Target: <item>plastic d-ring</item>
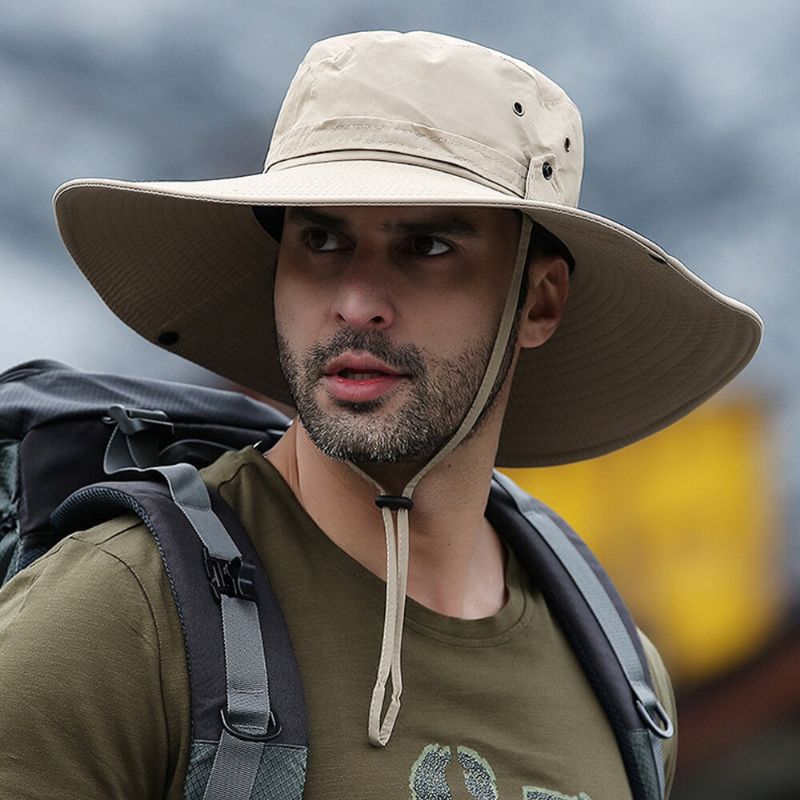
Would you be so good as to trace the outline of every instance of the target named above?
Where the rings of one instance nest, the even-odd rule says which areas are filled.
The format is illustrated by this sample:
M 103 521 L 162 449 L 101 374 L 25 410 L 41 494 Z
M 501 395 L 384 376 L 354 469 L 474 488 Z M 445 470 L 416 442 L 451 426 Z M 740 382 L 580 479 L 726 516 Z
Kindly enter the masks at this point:
M 654 709 L 653 709 L 658 718 L 658 722 L 654 717 L 641 700 L 637 698 L 636 702 L 636 706 L 641 718 L 650 731 L 661 739 L 667 739 L 672 738 L 674 731 L 674 727 L 672 721 L 660 702 L 656 700 Z
M 247 731 L 237 727 L 230 723 L 227 717 L 226 709 L 222 708 L 220 712 L 223 728 L 236 738 L 247 741 L 260 742 L 265 742 L 275 738 L 282 732 L 282 726 L 272 711 L 270 713 L 267 728 L 265 734 L 258 734 Z

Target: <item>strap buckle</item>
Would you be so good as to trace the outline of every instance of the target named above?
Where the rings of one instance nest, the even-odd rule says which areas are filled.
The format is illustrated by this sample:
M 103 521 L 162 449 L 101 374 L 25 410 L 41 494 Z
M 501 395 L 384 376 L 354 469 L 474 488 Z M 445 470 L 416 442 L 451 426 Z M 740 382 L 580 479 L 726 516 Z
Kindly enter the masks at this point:
M 108 407 L 108 416 L 103 419 L 109 423 L 116 423 L 121 433 L 127 436 L 131 436 L 142 431 L 149 430 L 155 427 L 166 427 L 170 432 L 174 432 L 174 426 L 165 411 L 154 409 L 141 409 L 129 408 L 116 404 Z
M 204 547 L 203 554 L 206 573 L 209 579 L 212 593 L 217 602 L 221 602 L 221 595 L 256 601 L 254 582 L 256 571 L 255 565 L 243 556 L 238 556 L 230 560 L 216 557 L 211 555 L 208 549 Z

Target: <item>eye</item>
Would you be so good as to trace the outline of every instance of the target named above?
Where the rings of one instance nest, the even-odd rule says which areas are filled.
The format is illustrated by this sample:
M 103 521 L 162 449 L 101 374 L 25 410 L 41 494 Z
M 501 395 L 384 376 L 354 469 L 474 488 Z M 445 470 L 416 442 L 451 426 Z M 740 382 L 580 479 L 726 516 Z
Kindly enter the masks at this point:
M 443 255 L 453 250 L 452 246 L 443 240 L 433 236 L 427 235 L 421 235 L 419 236 L 414 236 L 410 244 L 410 248 L 413 255 L 423 257 L 431 257 Z
M 336 234 L 323 228 L 309 228 L 302 232 L 302 240 L 304 244 L 312 250 L 318 252 L 331 252 L 340 250 L 344 248 L 344 244 L 341 238 Z

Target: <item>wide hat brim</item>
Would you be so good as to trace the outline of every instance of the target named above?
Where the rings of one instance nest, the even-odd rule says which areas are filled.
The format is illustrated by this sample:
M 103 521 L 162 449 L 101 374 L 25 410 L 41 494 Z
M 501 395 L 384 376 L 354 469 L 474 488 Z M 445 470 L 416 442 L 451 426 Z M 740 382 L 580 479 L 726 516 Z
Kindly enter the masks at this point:
M 512 387 L 497 458 L 500 466 L 538 466 L 576 461 L 609 452 L 659 430 L 690 411 L 732 379 L 751 360 L 761 338 L 762 322 L 750 308 L 715 291 L 654 243 L 613 221 L 567 206 L 522 199 L 470 179 L 413 163 L 348 159 L 275 168 L 257 175 L 211 181 L 139 183 L 105 180 L 74 180 L 57 189 L 54 201 L 59 230 L 71 256 L 105 302 L 122 321 L 150 341 L 223 376 L 283 402 L 292 402 L 277 359 L 271 290 L 278 246 L 255 220 L 251 206 L 475 206 L 519 209 L 550 230 L 570 248 L 576 263 L 565 314 L 557 332 L 544 346 L 522 352 Z

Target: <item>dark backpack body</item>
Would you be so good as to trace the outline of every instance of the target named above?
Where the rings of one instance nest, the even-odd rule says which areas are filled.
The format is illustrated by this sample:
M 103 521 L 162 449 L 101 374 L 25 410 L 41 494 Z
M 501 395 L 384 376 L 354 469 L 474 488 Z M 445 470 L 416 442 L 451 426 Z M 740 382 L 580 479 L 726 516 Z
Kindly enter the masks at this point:
M 232 510 L 202 483 L 195 468 L 204 466 L 222 452 L 261 442 L 267 447 L 279 437 L 289 421 L 277 411 L 238 394 L 163 382 L 79 373 L 54 362 L 32 362 L 0 375 L 0 584 L 71 531 L 83 529 L 127 510 L 138 514 L 158 542 L 181 622 L 189 662 L 192 745 L 184 796 L 189 800 L 253 800 L 302 797 L 308 737 L 301 681 L 282 614 L 253 547 Z M 635 800 L 660 800 L 665 795 L 661 739 L 671 736 L 672 725 L 652 690 L 646 660 L 633 622 L 602 567 L 564 521 L 496 473 L 486 514 L 540 588 L 578 657 L 613 727 Z M 250 688 L 238 693 L 235 687 L 250 680 Z M 111 472 L 125 480 L 107 481 Z
M 0 585 L 52 546 L 62 535 L 51 528 L 49 514 L 71 493 L 84 486 L 108 478 L 104 462 L 111 433 L 122 424 L 131 432 L 126 437 L 148 461 L 164 465 L 186 462 L 202 468 L 227 450 L 237 450 L 261 439 L 278 440 L 289 420 L 276 410 L 237 393 L 161 381 L 82 373 L 57 362 L 34 360 L 0 374 Z

